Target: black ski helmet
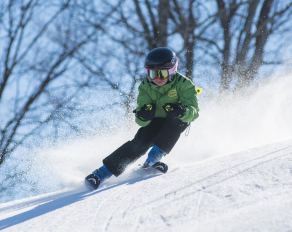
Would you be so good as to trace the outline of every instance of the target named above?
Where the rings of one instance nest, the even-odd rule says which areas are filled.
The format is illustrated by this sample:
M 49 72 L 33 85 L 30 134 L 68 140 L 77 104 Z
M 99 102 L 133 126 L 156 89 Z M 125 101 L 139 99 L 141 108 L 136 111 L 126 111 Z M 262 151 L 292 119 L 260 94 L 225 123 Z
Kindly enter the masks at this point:
M 166 47 L 159 47 L 150 51 L 147 55 L 145 59 L 144 66 L 145 71 L 148 71 L 145 69 L 172 69 L 173 67 L 173 72 L 168 78 L 169 81 L 172 81 L 177 69 L 178 64 L 178 60 L 175 53 L 170 49 Z M 147 74 L 148 81 L 152 81 L 148 76 Z
M 145 58 L 144 67 L 150 69 L 169 69 L 173 68 L 176 64 L 177 60 L 176 54 L 170 49 L 166 47 L 159 47 L 150 51 Z

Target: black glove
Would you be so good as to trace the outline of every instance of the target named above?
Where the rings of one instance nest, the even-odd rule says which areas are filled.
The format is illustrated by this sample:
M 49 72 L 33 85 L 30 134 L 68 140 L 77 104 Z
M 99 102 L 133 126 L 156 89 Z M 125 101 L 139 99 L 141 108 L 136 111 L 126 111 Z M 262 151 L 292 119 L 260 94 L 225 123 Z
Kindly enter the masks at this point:
M 181 118 L 185 115 L 186 111 L 187 105 L 182 106 L 182 105 L 175 104 L 171 103 L 166 103 L 163 107 L 163 108 L 166 112 L 167 113 L 167 117 L 172 118 Z
M 155 108 L 156 108 L 155 104 L 147 104 L 146 106 L 146 104 L 139 110 L 141 111 L 138 111 L 134 110 L 133 113 L 135 113 L 135 116 L 142 121 L 147 121 L 152 120 L 155 116 Z

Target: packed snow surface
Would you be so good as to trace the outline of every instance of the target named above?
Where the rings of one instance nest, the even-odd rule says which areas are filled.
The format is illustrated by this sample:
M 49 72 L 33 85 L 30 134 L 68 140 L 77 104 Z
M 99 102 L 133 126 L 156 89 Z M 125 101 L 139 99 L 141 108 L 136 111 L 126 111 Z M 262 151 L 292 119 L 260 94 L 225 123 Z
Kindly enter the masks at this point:
M 292 140 L 272 144 L 225 156 L 218 157 L 187 165 L 171 166 L 168 174 L 159 174 L 153 171 L 145 171 L 133 166 L 127 171 L 122 179 L 114 178 L 97 190 L 91 192 L 86 190 L 82 183 L 75 189 L 67 190 L 1 204 L 0 209 L 0 230 L 7 231 L 127 231 L 249 231 L 292 231 Z

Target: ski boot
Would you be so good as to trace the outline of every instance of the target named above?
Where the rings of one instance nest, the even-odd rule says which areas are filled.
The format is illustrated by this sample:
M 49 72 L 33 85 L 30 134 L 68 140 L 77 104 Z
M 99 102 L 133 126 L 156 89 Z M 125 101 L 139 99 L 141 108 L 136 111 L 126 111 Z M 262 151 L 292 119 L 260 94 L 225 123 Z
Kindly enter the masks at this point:
M 150 167 L 151 167 L 163 173 L 166 173 L 168 169 L 168 167 L 165 163 L 161 162 L 160 161 L 162 157 L 166 155 L 166 153 L 157 146 L 155 144 L 148 154 L 148 157 L 142 166 L 142 168 L 146 169 Z
M 103 164 L 103 166 L 96 170 L 91 173 L 93 174 L 88 175 L 85 179 L 85 183 L 88 189 L 93 190 L 97 189 L 101 183 L 112 176 L 112 174 Z

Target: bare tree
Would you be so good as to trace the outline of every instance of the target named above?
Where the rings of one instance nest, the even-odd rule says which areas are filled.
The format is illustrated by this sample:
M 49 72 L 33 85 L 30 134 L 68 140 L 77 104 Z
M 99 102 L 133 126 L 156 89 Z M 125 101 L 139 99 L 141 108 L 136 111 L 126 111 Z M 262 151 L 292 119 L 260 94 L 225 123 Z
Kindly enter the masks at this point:
M 170 29 L 171 31 L 170 36 L 177 33 L 181 36 L 183 43 L 182 49 L 177 52 L 180 56 L 182 61 L 182 66 L 186 71 L 185 75 L 188 77 L 193 78 L 193 71 L 195 62 L 195 58 L 196 42 L 202 39 L 202 35 L 207 28 L 208 28 L 210 24 L 209 22 L 211 17 L 201 1 L 197 0 L 180 1 L 176 0 L 171 0 L 170 13 L 171 24 Z
M 216 23 L 212 28 L 213 31 L 207 31 L 205 41 L 208 41 L 212 55 L 218 60 L 220 60 L 221 70 L 221 86 L 220 91 L 223 92 L 229 89 L 232 78 L 237 78 L 236 90 L 250 84 L 255 78 L 260 67 L 266 63 L 264 59 L 265 55 L 265 47 L 272 36 L 277 33 L 284 32 L 289 27 L 288 23 L 292 15 L 292 6 L 291 1 L 267 0 L 263 1 L 255 0 L 251 1 L 247 0 L 238 1 L 234 0 L 216 0 L 218 10 L 215 16 L 218 20 L 221 31 L 215 29 Z M 210 39 L 206 38 L 216 31 L 216 38 Z M 277 53 L 278 46 L 274 46 L 273 52 Z M 274 60 L 273 63 L 282 63 L 278 60 Z M 221 45 L 223 42 L 223 48 Z
M 137 26 L 133 26 L 133 21 L 131 17 L 127 17 L 121 12 L 121 17 L 123 21 L 128 27 L 128 29 L 136 32 L 139 31 L 141 36 L 143 36 L 147 42 L 149 51 L 157 47 L 163 47 L 167 46 L 167 41 L 168 35 L 167 28 L 168 30 L 169 8 L 169 1 L 166 0 L 152 1 L 147 0 L 143 1 L 133 0 L 137 14 L 139 22 L 142 26 L 143 30 L 139 30 Z
M 78 111 L 79 103 L 73 100 L 83 88 L 94 83 L 91 76 L 70 75 L 70 72 L 76 72 L 78 63 L 74 56 L 80 49 L 85 47 L 88 43 L 97 39 L 99 31 L 103 31 L 103 25 L 114 12 L 114 7 L 109 6 L 96 16 L 94 25 L 88 25 L 86 16 L 80 10 L 79 1 L 42 1 L 38 0 L 16 1 L 11 0 L 1 7 L 1 19 L 2 36 L 5 40 L 0 41 L 4 48 L 1 55 L 0 84 L 0 127 L 1 131 L 0 138 L 0 166 L 6 157 L 33 135 L 40 134 L 49 122 L 58 123 L 62 122 L 69 123 L 68 119 L 74 116 L 74 112 Z M 75 126 L 70 125 L 72 130 L 77 130 Z

